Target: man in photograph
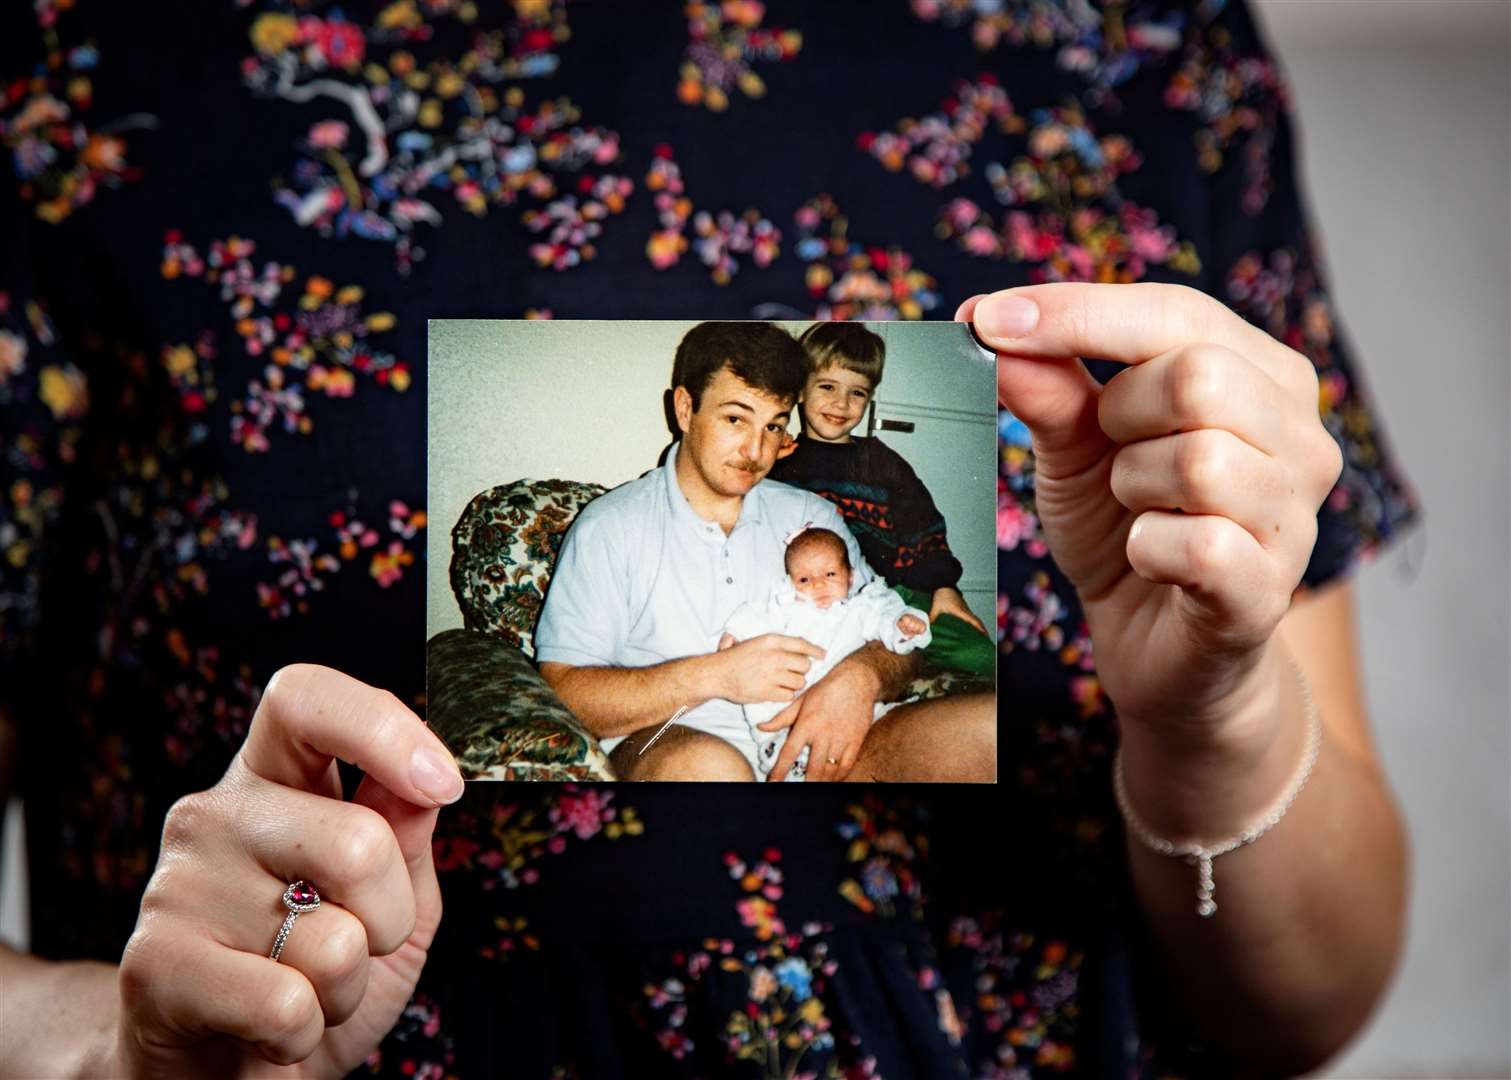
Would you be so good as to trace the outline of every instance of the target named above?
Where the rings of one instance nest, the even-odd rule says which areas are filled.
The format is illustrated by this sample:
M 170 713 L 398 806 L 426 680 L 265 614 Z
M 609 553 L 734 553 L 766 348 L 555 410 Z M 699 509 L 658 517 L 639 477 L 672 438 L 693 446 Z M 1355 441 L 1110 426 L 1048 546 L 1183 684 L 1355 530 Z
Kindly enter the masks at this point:
M 807 672 L 824 651 L 799 637 L 768 633 L 718 649 L 726 620 L 743 603 L 762 600 L 783 568 L 787 539 L 805 527 L 826 528 L 844 538 L 857 589 L 873 577 L 836 509 L 816 495 L 765 479 L 775 462 L 806 375 L 801 346 L 782 329 L 763 323 L 700 323 L 678 345 L 673 374 L 672 410 L 681 436 L 664 465 L 602 496 L 582 510 L 563 543 L 535 637 L 541 674 L 610 753 L 615 772 L 622 779 L 749 780 L 756 778 L 755 746 L 741 706 L 757 702 L 792 701 L 777 722 L 790 724 L 790 733 L 769 777 L 781 781 L 806 747 L 810 780 L 989 781 L 995 778 L 995 701 L 991 693 L 958 696 L 900 705 L 873 722 L 877 704 L 901 696 L 917 669 L 917 657 L 895 655 L 876 643 L 864 645 L 803 693 Z

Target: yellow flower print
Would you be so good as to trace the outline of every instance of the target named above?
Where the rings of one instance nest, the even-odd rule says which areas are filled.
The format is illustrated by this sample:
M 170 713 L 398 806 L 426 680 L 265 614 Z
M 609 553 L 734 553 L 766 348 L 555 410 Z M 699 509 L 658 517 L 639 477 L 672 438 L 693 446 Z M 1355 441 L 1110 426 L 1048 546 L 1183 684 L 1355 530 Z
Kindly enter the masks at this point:
M 40 396 L 58 420 L 78 418 L 88 411 L 87 380 L 82 372 L 71 364 L 64 367 L 52 366 L 44 367 L 40 374 Z
M 297 20 L 292 15 L 272 13 L 267 13 L 258 17 L 252 26 L 250 34 L 253 45 L 261 53 L 268 55 L 279 55 L 299 40 L 300 36 Z

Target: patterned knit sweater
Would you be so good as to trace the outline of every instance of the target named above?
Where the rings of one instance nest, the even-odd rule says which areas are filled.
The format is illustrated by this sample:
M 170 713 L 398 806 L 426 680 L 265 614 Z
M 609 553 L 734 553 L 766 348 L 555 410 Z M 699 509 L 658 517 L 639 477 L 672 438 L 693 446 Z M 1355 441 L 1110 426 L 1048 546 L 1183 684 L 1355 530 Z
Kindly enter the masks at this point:
M 803 437 L 794 453 L 776 464 L 771 478 L 814 492 L 836 504 L 857 540 L 868 563 L 890 583 L 929 592 L 958 583 L 963 569 L 948 547 L 945 522 L 924 484 L 904 459 L 877 438 L 856 438 L 846 444 L 830 444 Z

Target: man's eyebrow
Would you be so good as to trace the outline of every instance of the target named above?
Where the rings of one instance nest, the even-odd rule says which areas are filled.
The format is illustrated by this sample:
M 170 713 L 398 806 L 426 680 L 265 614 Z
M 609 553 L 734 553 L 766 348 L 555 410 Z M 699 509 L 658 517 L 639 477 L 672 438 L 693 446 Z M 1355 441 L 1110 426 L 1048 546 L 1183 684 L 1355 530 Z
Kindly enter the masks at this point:
M 744 402 L 736 400 L 728 400 L 718 404 L 715 408 L 735 407 L 753 415 L 756 410 L 750 405 Z M 771 417 L 771 423 L 780 420 L 790 420 L 791 406 Z

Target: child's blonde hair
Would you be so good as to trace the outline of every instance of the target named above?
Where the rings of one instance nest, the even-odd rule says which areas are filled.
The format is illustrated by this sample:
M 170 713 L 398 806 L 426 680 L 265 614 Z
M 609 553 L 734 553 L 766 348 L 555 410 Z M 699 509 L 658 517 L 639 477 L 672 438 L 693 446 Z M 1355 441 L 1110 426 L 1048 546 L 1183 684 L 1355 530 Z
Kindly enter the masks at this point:
M 885 343 L 879 335 L 858 324 L 850 322 L 819 322 L 809 327 L 798 339 L 804 350 L 809 376 L 833 366 L 837 366 L 867 378 L 873 389 L 881 382 L 885 361 Z

